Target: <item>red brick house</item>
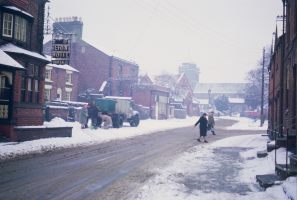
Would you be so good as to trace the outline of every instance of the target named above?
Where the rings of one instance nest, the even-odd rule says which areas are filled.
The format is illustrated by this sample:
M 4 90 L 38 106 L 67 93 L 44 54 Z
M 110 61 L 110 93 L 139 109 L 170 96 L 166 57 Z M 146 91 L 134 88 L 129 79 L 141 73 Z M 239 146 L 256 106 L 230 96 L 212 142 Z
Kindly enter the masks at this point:
M 139 84 L 135 85 L 133 89 L 133 95 L 132 97 L 136 104 L 138 104 L 145 107 L 149 107 L 150 111 L 150 117 L 153 119 L 168 119 L 169 117 L 169 98 L 170 92 L 169 88 L 164 87 L 152 84 L 151 85 L 152 82 L 148 76 L 143 76 L 145 77 L 140 77 Z
M 77 86 L 78 86 L 79 71 L 67 64 L 63 65 L 52 64 L 48 64 L 47 66 L 46 64 L 45 81 L 45 101 L 51 101 L 55 100 L 62 101 L 77 101 L 78 94 L 78 90 Z
M 285 5 L 286 21 L 285 34 L 278 38 L 276 34 L 274 49 L 270 64 L 269 71 L 270 80 L 269 85 L 269 131 L 272 133 L 276 133 L 277 137 L 277 143 L 281 143 L 285 139 L 289 140 L 290 145 L 297 146 L 296 130 L 297 122 L 297 72 L 296 74 L 297 66 L 297 2 L 294 0 L 284 0 Z
M 277 150 L 275 150 L 275 169 L 278 176 L 276 176 L 282 180 L 290 176 L 296 176 L 297 170 L 297 125 L 297 4 L 296 0 L 283 0 L 283 16 L 285 16 L 283 23 L 283 34 L 279 38 L 276 31 L 275 43 L 270 62 L 269 71 L 269 107 L 268 118 L 269 122 L 268 131 L 270 138 L 275 140 L 275 148 L 282 147 L 286 148 L 287 154 L 285 163 L 279 163 L 279 159 L 277 155 Z M 265 183 L 265 179 L 260 178 L 268 175 L 264 175 L 262 176 L 258 176 L 257 181 Z
M 43 34 L 44 14 L 44 8 L 47 0 L 24 0 L 20 1 L 12 0 L 2 0 L 0 3 L 0 14 L 1 18 L 0 35 L 0 49 L 1 53 L 0 72 L 1 82 L 0 89 L 0 135 L 4 136 L 12 140 L 17 140 L 21 137 L 16 127 L 22 126 L 43 125 L 43 113 L 42 108 L 44 101 L 44 79 L 45 65 L 50 62 L 42 53 Z
M 69 20 L 58 21 L 54 23 L 54 32 L 65 32 L 65 34 L 74 34 L 71 44 L 70 59 L 70 65 L 75 67 L 79 72 L 79 79 L 78 92 L 80 94 L 86 92 L 86 90 L 91 90 L 95 93 L 101 92 L 105 95 L 122 96 L 132 96 L 132 89 L 137 82 L 138 78 L 139 66 L 135 63 L 113 56 L 107 54 L 86 42 L 82 38 L 83 22 L 76 17 L 74 17 Z M 51 52 L 52 44 L 49 40 L 44 46 L 44 53 L 50 56 Z
M 276 131 L 281 129 L 280 125 L 278 122 L 280 119 L 280 105 L 281 101 L 280 99 L 281 87 L 280 76 L 282 64 L 282 62 L 281 58 L 282 54 L 283 37 L 282 35 L 279 39 L 276 32 L 275 42 L 274 47 L 274 51 L 271 58 L 269 69 L 269 99 L 268 104 L 269 102 L 268 113 L 268 119 L 269 123 L 268 125 L 268 129 Z
M 172 99 L 176 102 L 180 102 L 186 107 L 187 113 L 190 117 L 191 116 L 194 114 L 193 111 L 193 92 L 192 87 L 185 73 L 181 73 L 178 78 L 174 88 L 174 91 L 172 91 Z M 197 114 L 196 112 L 195 114 Z

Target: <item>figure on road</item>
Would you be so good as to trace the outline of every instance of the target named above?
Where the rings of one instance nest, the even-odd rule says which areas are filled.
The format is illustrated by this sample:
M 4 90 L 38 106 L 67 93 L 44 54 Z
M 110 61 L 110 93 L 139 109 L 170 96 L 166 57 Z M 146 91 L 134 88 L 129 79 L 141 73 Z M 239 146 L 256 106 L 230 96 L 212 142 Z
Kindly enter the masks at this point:
M 208 121 L 206 117 L 207 115 L 208 114 L 204 113 L 203 114 L 195 124 L 194 126 L 196 127 L 199 123 L 200 135 L 200 136 L 197 140 L 197 141 L 201 142 L 201 137 L 203 137 L 205 143 L 209 142 L 206 139 L 207 129 Z
M 86 105 L 88 104 L 84 105 L 80 111 L 80 120 L 81 128 L 84 129 L 82 128 L 86 128 L 88 127 L 87 123 L 88 125 L 88 105 Z
M 108 115 L 106 113 L 102 113 L 101 115 L 100 113 L 100 117 L 102 121 L 102 124 L 103 122 L 102 128 L 107 129 L 111 128 L 112 126 L 112 118 Z
M 216 135 L 214 130 L 215 122 L 214 117 L 214 113 L 215 112 L 211 111 L 208 116 L 208 129 L 213 133 L 211 134 Z

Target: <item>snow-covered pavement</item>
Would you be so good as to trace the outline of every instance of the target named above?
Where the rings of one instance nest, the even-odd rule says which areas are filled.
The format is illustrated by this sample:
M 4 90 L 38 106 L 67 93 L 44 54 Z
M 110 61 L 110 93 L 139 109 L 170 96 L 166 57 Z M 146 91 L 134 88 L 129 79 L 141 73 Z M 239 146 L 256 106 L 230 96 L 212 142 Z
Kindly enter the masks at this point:
M 40 153 L 59 148 L 68 148 L 78 146 L 88 145 L 95 144 L 117 139 L 123 139 L 139 135 L 148 134 L 159 131 L 183 127 L 191 126 L 195 123 L 198 118 L 196 117 L 189 117 L 185 119 L 154 120 L 141 120 L 139 127 L 130 127 L 128 124 L 122 128 L 118 129 L 87 129 L 81 129 L 79 122 L 66 122 L 60 118 L 56 118 L 49 122 L 45 122 L 44 126 L 52 127 L 67 126 L 73 126 L 72 137 L 70 138 L 56 138 L 40 139 L 32 141 L 28 141 L 19 143 L 12 142 L 4 143 L 0 143 L 0 159 L 7 159 L 32 153 Z M 231 117 L 219 117 L 225 119 L 230 119 L 239 121 L 229 128 L 231 129 L 238 129 L 253 130 L 265 129 L 267 126 L 259 127 L 259 123 L 247 118 Z
M 260 135 L 248 135 L 246 136 L 239 136 L 227 138 L 213 143 L 209 145 L 207 144 L 199 145 L 190 150 L 182 155 L 177 159 L 168 167 L 164 169 L 154 169 L 154 173 L 159 174 L 150 180 L 130 199 L 145 200 L 192 200 L 196 199 L 207 200 L 265 200 L 297 200 L 297 177 L 288 178 L 283 184 L 272 187 L 264 191 L 257 185 L 255 176 L 268 173 L 274 173 L 274 152 L 270 153 L 268 157 L 264 158 L 257 158 L 256 154 L 258 150 L 262 150 L 266 148 L 267 138 Z M 277 156 L 280 163 L 284 162 L 285 154 L 285 149 L 280 149 Z
M 153 169 L 158 175 L 149 180 L 135 195 L 132 199 L 147 200 L 149 199 L 154 200 L 162 199 L 179 200 L 185 199 L 190 200 L 194 199 L 213 200 L 237 199 L 256 200 L 297 200 L 297 177 L 289 178 L 280 185 L 269 188 L 265 191 L 261 190 L 256 182 L 255 175 L 270 173 L 274 173 L 274 153 L 270 153 L 267 158 L 256 158 L 256 152 L 265 149 L 268 138 L 260 135 L 248 135 L 227 138 L 210 144 L 206 144 L 198 145 L 183 154 L 168 167 L 164 169 Z M 109 141 L 134 137 L 138 135 L 149 134 L 154 132 L 182 127 L 191 126 L 196 122 L 197 116 L 185 119 L 155 120 L 143 120 L 138 128 L 126 126 L 120 129 L 81 129 L 78 123 L 65 122 L 60 119 L 55 119 L 49 123 L 45 123 L 44 126 L 73 126 L 73 134 L 71 138 L 56 138 L 42 139 L 18 143 L 0 143 L 0 158 L 5 159 L 32 153 L 38 153 L 47 151 L 58 148 L 67 148 L 71 147 L 95 144 Z M 256 122 L 250 119 L 233 117 L 220 117 L 226 119 L 230 119 L 239 121 L 230 127 L 224 127 L 228 130 L 266 130 L 267 124 L 263 127 L 259 127 L 259 121 Z M 285 155 L 285 150 L 281 149 L 277 151 L 278 163 L 284 163 Z M 205 181 L 209 184 L 198 186 Z M 219 156 L 225 159 L 215 159 Z M 210 179 L 206 180 L 208 174 Z

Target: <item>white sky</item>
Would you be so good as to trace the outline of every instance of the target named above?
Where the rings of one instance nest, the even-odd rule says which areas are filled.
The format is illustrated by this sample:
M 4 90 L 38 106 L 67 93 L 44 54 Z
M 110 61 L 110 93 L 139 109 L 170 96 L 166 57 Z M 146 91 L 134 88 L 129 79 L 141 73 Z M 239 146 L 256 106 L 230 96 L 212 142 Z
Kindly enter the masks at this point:
M 255 67 L 261 56 L 263 47 L 271 44 L 272 36 L 276 23 L 276 16 L 282 14 L 282 0 L 218 0 L 214 1 L 198 0 L 70 0 L 51 0 L 50 6 L 52 18 L 61 17 L 77 16 L 82 18 L 84 24 L 83 39 L 106 53 L 118 56 L 128 60 L 133 60 L 140 65 L 141 74 L 147 73 L 152 76 L 164 72 L 177 73 L 178 67 L 182 62 L 195 62 L 201 71 L 200 78 L 201 82 L 241 82 L 245 81 L 246 72 Z

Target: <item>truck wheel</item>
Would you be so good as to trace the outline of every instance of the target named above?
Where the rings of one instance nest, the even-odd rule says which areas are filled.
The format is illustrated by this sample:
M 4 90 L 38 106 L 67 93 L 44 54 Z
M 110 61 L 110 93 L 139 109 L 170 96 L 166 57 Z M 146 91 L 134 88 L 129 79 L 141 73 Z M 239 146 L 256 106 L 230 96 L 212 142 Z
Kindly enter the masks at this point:
M 138 115 L 137 115 L 133 117 L 132 118 L 130 121 L 130 126 L 133 127 L 137 127 L 139 124 L 140 120 Z
M 113 115 L 112 118 L 112 122 L 113 128 L 120 128 L 120 120 L 118 115 Z
M 123 127 L 123 123 L 124 123 L 122 118 L 120 116 L 119 121 L 119 127 Z

